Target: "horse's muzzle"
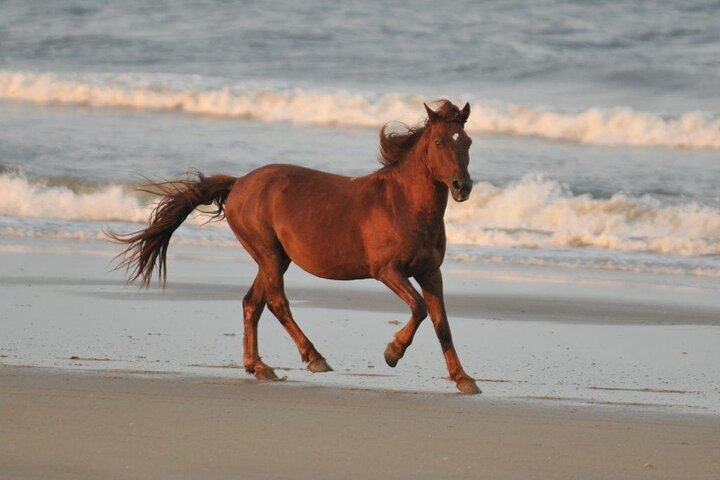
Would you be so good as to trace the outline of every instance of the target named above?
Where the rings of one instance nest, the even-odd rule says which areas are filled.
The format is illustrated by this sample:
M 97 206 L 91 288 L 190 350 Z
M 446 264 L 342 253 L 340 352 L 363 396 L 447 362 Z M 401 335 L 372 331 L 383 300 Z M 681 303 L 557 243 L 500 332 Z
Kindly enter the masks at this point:
M 454 180 L 451 185 L 451 192 L 452 196 L 455 201 L 460 202 L 466 201 L 469 197 L 472 189 L 472 181 L 467 181 L 465 182 L 457 180 Z

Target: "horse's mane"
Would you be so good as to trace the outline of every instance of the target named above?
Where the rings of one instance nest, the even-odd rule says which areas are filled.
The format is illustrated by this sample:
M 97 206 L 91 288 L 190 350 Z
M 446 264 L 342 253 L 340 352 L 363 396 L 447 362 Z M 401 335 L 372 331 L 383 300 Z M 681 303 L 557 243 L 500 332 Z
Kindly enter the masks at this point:
M 417 125 L 412 127 L 403 123 L 399 123 L 400 131 L 387 132 L 390 123 L 386 123 L 380 130 L 380 145 L 379 160 L 382 165 L 386 167 L 398 164 L 404 160 L 409 152 L 422 136 L 427 126 L 427 119 Z M 456 118 L 456 113 L 460 111 L 457 106 L 453 105 L 449 100 L 443 99 L 435 102 L 439 106 L 434 110 L 443 120 L 452 121 Z

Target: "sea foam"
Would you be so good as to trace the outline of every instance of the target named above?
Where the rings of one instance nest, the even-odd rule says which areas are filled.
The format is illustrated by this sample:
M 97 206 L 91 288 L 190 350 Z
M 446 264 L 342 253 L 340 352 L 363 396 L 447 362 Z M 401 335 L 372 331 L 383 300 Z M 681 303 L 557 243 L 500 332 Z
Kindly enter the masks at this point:
M 451 204 L 445 217 L 449 243 L 480 246 L 540 248 L 590 247 L 623 251 L 637 251 L 695 256 L 720 254 L 720 210 L 693 202 L 676 205 L 667 205 L 650 196 L 631 197 L 619 192 L 606 199 L 596 199 L 587 194 L 575 195 L 566 187 L 554 180 L 538 175 L 528 175 L 502 189 L 484 181 L 476 184 L 470 199 L 464 204 Z
M 33 73 L 0 70 L 0 99 L 45 104 L 61 104 L 103 108 L 128 108 L 153 111 L 170 111 L 264 121 L 286 121 L 301 124 L 354 126 L 376 128 L 388 121 L 394 120 L 412 124 L 421 120 L 423 97 L 404 94 L 357 94 L 341 91 L 316 91 L 304 89 L 269 88 L 256 85 L 244 85 L 194 77 L 163 76 Z M 720 117 L 714 114 L 696 111 L 674 116 L 665 116 L 624 107 L 591 109 L 576 111 L 470 99 L 473 111 L 467 126 L 468 130 L 488 133 L 526 135 L 581 143 L 702 149 L 720 149 Z
M 19 176 L 4 174 L 0 176 L 0 215 L 21 218 L 48 218 L 68 220 L 97 221 L 111 221 L 118 220 L 134 222 L 146 221 L 149 210 L 136 197 L 129 195 L 124 187 L 117 185 L 109 185 L 92 192 L 77 193 L 67 186 L 47 186 L 42 183 L 35 183 Z
M 598 199 L 586 194 L 577 195 L 557 181 L 537 175 L 529 175 L 502 188 L 486 182 L 476 183 L 470 200 L 460 204 L 451 202 L 445 217 L 449 243 L 453 245 L 510 248 L 579 248 L 588 247 L 618 251 L 647 252 L 691 256 L 720 255 L 720 210 L 692 202 L 674 205 L 665 204 L 652 196 L 632 197 L 619 192 L 606 199 Z M 78 192 L 66 186 L 58 185 L 50 186 L 10 174 L 0 175 L 0 216 L 22 219 L 54 219 L 66 221 L 97 222 L 119 221 L 145 223 L 154 206 L 132 192 L 128 185 L 106 185 L 89 192 Z M 201 226 L 208 218 L 197 212 L 187 222 L 189 227 Z M 1 232 L 8 236 L 23 236 L 23 228 Z M 223 227 L 225 222 L 216 222 L 208 226 Z

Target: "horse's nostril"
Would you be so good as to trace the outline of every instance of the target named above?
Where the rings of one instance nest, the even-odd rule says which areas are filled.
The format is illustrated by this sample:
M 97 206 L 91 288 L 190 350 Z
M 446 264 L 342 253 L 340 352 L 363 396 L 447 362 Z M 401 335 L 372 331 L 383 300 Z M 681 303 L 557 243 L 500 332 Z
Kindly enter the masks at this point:
M 460 190 L 462 186 L 461 184 L 458 180 L 454 180 L 452 183 L 452 187 L 456 190 Z

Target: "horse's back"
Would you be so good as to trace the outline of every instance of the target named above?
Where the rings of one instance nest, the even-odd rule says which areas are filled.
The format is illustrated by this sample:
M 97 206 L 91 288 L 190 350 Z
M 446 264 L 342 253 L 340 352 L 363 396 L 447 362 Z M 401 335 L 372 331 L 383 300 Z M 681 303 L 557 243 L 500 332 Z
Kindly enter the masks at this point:
M 338 205 L 351 199 L 352 195 L 351 188 L 352 178 L 295 165 L 277 164 L 272 164 L 256 169 L 245 176 L 239 178 L 231 194 L 237 203 L 245 205 L 249 202 L 258 202 L 263 204 L 267 209 L 268 218 L 281 218 L 288 214 L 295 215 L 304 211 L 315 214 L 320 213 L 318 207 L 322 205 L 325 210 L 335 210 Z

